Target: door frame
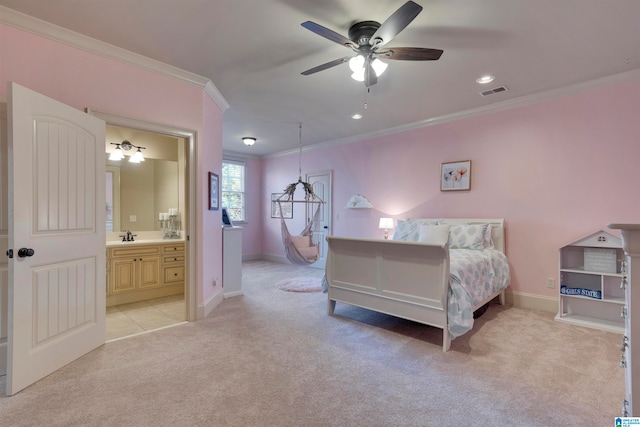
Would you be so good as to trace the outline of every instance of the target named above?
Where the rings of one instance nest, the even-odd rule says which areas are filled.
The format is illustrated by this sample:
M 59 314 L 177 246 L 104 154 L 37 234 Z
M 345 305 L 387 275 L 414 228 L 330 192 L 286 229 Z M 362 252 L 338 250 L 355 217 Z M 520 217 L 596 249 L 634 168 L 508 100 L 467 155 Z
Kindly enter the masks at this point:
M 333 181 L 333 171 L 330 169 L 305 174 L 305 182 L 310 182 L 310 177 L 317 176 L 328 176 L 328 189 L 329 195 L 328 200 L 324 200 L 326 208 L 327 227 L 326 235 L 328 236 L 332 234 L 332 228 L 333 220 L 332 215 Z M 306 209 L 305 213 L 306 217 L 305 222 L 305 226 L 307 223 L 306 219 L 313 217 L 313 208 L 310 208 L 308 204 L 306 204 Z M 325 265 L 321 265 L 319 261 L 310 265 L 311 267 L 324 269 Z M 324 258 L 324 262 L 326 265 L 326 252 L 327 244 L 325 241 L 322 246 L 325 250 Z
M 132 128 L 187 139 L 187 152 L 185 158 L 186 163 L 185 192 L 186 201 L 185 205 L 188 209 L 185 227 L 186 234 L 185 239 L 186 257 L 187 261 L 185 278 L 187 282 L 185 289 L 185 297 L 187 312 L 187 321 L 192 322 L 197 320 L 197 294 L 196 283 L 197 235 L 195 231 L 196 223 L 196 188 L 197 132 L 192 130 L 115 115 L 94 110 L 87 109 L 87 113 L 104 120 L 106 124 Z

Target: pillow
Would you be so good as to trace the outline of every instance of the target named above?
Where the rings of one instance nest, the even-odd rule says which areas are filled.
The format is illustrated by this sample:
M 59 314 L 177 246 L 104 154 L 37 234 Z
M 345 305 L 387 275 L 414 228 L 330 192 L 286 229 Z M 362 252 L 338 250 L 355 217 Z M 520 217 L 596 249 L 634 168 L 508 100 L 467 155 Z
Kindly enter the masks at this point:
M 311 246 L 311 239 L 309 235 L 305 236 L 290 236 L 292 242 L 294 246 L 298 249 L 307 248 Z
M 494 249 L 494 245 L 492 237 L 492 226 L 491 224 L 487 224 L 487 228 L 485 232 L 484 240 L 483 245 L 485 249 Z
M 416 241 L 418 232 L 417 228 L 418 224 L 414 222 L 402 220 L 398 220 L 396 226 L 392 239 L 392 240 L 411 241 Z
M 454 226 L 450 229 L 448 241 L 449 247 L 451 249 L 467 249 L 480 250 L 484 249 L 485 235 L 488 225 L 489 224 L 460 224 Z
M 416 242 L 419 238 L 419 227 L 424 224 L 434 225 L 437 224 L 437 221 L 422 220 L 398 220 L 396 226 L 392 240 L 398 240 Z
M 318 249 L 315 245 L 310 247 L 297 247 L 297 250 L 305 259 L 309 260 L 313 260 L 318 258 Z
M 419 242 L 439 245 L 443 245 L 448 242 L 449 233 L 450 225 L 446 224 L 440 225 L 421 225 L 419 229 Z

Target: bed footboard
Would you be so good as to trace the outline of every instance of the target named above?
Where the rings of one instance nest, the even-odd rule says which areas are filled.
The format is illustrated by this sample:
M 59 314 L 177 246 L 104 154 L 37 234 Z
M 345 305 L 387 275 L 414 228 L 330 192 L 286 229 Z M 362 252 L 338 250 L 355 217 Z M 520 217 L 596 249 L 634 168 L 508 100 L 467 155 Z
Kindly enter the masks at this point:
M 449 252 L 446 245 L 437 245 L 400 241 L 345 238 L 329 236 L 326 272 L 328 287 L 328 315 L 333 314 L 336 301 L 354 305 L 443 329 L 443 350 L 448 351 L 451 342 L 447 325 L 447 298 L 449 275 Z

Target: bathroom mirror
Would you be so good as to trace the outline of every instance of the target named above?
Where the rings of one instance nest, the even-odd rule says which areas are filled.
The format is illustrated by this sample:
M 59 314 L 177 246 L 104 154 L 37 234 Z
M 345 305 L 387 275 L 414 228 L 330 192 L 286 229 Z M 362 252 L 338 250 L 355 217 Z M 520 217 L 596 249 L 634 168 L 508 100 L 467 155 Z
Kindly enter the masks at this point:
M 147 159 L 143 162 L 135 164 L 124 161 L 119 164 L 107 160 L 107 182 L 111 187 L 112 201 L 111 206 L 107 205 L 107 231 L 121 231 L 125 230 L 140 231 L 160 230 L 160 223 L 158 219 L 158 212 L 168 212 L 170 208 L 178 208 L 179 204 L 178 189 L 178 163 L 174 161 L 151 159 Z

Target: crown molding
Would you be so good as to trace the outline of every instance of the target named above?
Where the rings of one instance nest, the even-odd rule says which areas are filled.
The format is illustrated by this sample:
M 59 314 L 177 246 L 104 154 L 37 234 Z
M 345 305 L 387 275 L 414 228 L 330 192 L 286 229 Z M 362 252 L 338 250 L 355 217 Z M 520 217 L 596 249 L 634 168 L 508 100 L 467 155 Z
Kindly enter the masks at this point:
M 302 151 L 308 151 L 380 137 L 453 121 L 459 120 L 493 112 L 497 112 L 530 105 L 551 99 L 575 94 L 604 87 L 640 79 L 640 68 L 612 75 L 538 93 L 520 97 L 454 113 L 373 132 L 356 135 L 345 138 L 328 141 L 302 147 Z M 300 147 L 262 156 L 264 158 L 271 158 L 300 153 Z
M 202 88 L 207 95 L 215 102 L 222 112 L 229 108 L 229 104 L 211 81 L 207 78 L 153 59 L 78 33 L 62 27 L 0 5 L 0 23 L 8 25 L 79 49 L 141 69 L 175 79 Z

